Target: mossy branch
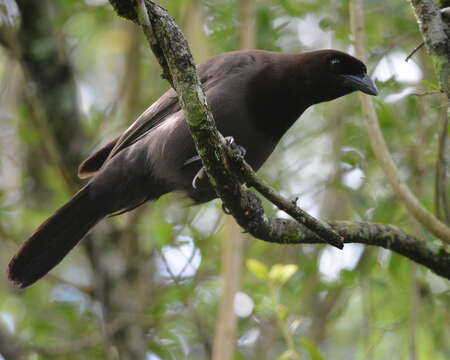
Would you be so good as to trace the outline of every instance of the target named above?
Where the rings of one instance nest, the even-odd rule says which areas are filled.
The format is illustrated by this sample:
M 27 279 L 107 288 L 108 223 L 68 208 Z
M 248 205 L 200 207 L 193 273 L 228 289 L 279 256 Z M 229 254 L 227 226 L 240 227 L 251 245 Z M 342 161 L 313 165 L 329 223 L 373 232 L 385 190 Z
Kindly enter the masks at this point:
M 450 244 L 450 228 L 443 223 L 424 207 L 402 178 L 392 158 L 379 125 L 378 119 L 374 104 L 372 99 L 360 92 L 359 97 L 366 126 L 369 136 L 372 148 L 379 164 L 385 174 L 387 179 L 391 185 L 395 194 L 403 205 L 417 220 L 425 228 L 443 241 Z M 350 11 L 352 30 L 355 40 L 355 54 L 364 62 L 366 57 L 364 39 L 364 19 L 363 2 L 360 0 L 352 0 L 350 3 Z
M 416 0 L 411 0 L 411 5 L 414 11 L 418 24 L 429 54 L 434 64 L 436 75 L 438 79 L 440 88 L 445 96 L 445 102 L 443 105 L 443 121 L 439 137 L 439 150 L 436 168 L 435 197 L 437 215 L 450 226 L 450 200 L 448 196 L 447 185 L 448 178 L 446 169 L 448 165 L 448 119 L 450 115 L 450 7 L 440 8 L 446 6 L 444 1 L 439 2 L 435 0 L 422 1 Z
M 270 231 L 263 217 L 264 213 L 259 200 L 255 194 L 241 186 L 238 178 L 229 165 L 223 138 L 216 128 L 214 120 L 206 102 L 206 97 L 203 91 L 189 47 L 179 27 L 163 8 L 149 0 L 130 1 L 136 12 L 136 16 L 129 16 L 129 9 L 124 9 L 122 1 L 118 6 L 116 0 L 110 0 L 114 7 L 120 11 L 119 15 L 124 15 L 134 21 L 139 20 L 150 45 L 163 69 L 165 75 L 176 91 L 187 122 L 191 131 L 197 151 L 201 158 L 212 185 L 228 210 L 245 230 L 257 237 L 256 233 L 265 233 Z M 314 218 L 296 206 L 296 219 L 327 242 L 340 248 L 344 245 L 342 237 L 331 229 L 326 223 Z
M 118 14 L 136 22 L 138 18 L 144 21 L 144 32 L 155 37 L 148 40 L 153 50 L 155 46 L 162 51 L 156 55 L 164 70 L 177 92 L 198 151 L 212 184 L 223 201 L 226 208 L 230 210 L 237 221 L 243 228 L 257 238 L 271 243 L 286 244 L 326 243 L 324 239 L 308 229 L 305 225 L 293 220 L 267 217 L 262 209 L 261 202 L 255 194 L 241 186 L 238 178 L 256 188 L 265 196 L 281 204 L 286 201 L 256 178 L 253 172 L 242 159 L 233 158 L 224 145 L 223 139 L 217 130 L 206 102 L 187 43 L 179 28 L 165 10 L 150 0 L 133 0 L 126 3 L 118 0 L 110 0 Z M 427 267 L 439 275 L 450 279 L 450 253 L 444 249 L 426 244 L 391 225 L 383 225 L 367 223 L 343 222 L 334 222 L 327 225 L 344 238 L 346 243 L 354 242 L 383 247 L 397 252 Z M 144 14 L 136 15 L 146 7 L 148 18 Z M 145 30 L 149 25 L 152 29 Z M 298 210 L 292 210 L 293 215 Z M 291 203 L 289 207 L 296 206 Z M 230 155 L 233 159 L 230 163 Z
M 441 12 L 439 2 L 435 0 L 411 0 L 410 2 L 413 9 L 428 52 L 431 56 L 435 66 L 436 74 L 439 80 L 439 84 L 441 89 L 446 95 L 448 101 L 450 101 L 450 16 L 446 15 L 448 12 Z

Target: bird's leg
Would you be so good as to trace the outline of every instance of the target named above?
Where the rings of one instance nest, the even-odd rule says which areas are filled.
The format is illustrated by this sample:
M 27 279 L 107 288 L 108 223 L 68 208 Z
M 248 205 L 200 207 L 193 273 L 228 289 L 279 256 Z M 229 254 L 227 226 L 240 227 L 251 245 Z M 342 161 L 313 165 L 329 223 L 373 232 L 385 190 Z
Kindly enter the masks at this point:
M 229 146 L 231 150 L 239 156 L 243 157 L 247 154 L 245 148 L 237 144 L 232 136 L 227 136 L 229 137 L 225 137 L 225 141 L 228 146 Z M 203 166 L 197 173 L 194 177 L 192 181 L 192 187 L 197 190 L 197 182 L 205 178 L 206 174 Z M 184 166 L 197 161 L 201 161 L 200 157 L 201 156 L 197 155 L 188 159 L 183 165 Z

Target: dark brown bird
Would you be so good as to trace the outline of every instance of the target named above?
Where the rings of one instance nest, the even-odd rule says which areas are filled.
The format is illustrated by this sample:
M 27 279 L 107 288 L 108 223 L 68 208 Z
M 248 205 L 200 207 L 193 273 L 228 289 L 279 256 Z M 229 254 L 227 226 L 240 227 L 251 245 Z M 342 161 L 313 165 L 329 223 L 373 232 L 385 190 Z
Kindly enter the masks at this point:
M 39 227 L 24 244 L 9 264 L 9 277 L 17 286 L 24 288 L 38 280 L 60 262 L 91 228 L 108 215 L 128 211 L 150 200 L 155 200 L 164 194 L 174 191 L 182 191 L 196 203 L 206 202 L 217 197 L 206 179 L 194 179 L 201 168 L 201 162 L 198 157 L 175 92 L 170 89 L 143 113 L 124 133 L 88 158 L 79 167 L 79 177 L 91 179 L 77 194 Z M 259 169 L 272 152 L 283 135 L 307 108 L 317 103 L 332 100 L 358 90 L 371 95 L 377 95 L 377 87 L 367 74 L 366 66 L 359 60 L 347 54 L 332 50 L 325 50 L 296 54 L 286 54 L 254 50 L 231 52 L 215 56 L 198 66 L 198 72 L 218 129 L 225 136 L 232 136 L 237 144 L 246 150 L 245 159 L 255 170 Z

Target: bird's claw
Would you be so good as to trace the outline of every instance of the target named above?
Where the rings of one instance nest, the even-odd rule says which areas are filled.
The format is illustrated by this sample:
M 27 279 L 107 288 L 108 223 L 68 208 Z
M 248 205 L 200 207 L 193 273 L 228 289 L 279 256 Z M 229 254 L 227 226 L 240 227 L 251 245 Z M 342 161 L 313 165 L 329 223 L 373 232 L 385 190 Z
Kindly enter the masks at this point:
M 197 173 L 194 177 L 192 181 L 192 187 L 197 190 L 197 182 L 201 180 L 206 176 L 204 168 L 203 166 Z
M 225 137 L 225 139 L 226 143 L 234 153 L 241 157 L 245 157 L 246 153 L 246 149 L 243 147 L 237 144 L 232 136 Z
M 234 153 L 241 157 L 243 157 L 247 154 L 245 148 L 237 144 L 232 136 L 225 137 L 225 139 L 226 143 Z M 200 180 L 204 179 L 204 178 L 206 174 L 203 166 L 197 173 L 194 177 L 191 183 L 193 188 L 197 190 L 197 185 Z M 183 165 L 184 166 L 188 165 L 189 164 L 200 160 L 200 158 L 197 154 L 186 161 Z
M 222 203 L 222 209 L 225 214 L 230 215 L 231 215 L 231 211 L 225 206 L 226 205 Z

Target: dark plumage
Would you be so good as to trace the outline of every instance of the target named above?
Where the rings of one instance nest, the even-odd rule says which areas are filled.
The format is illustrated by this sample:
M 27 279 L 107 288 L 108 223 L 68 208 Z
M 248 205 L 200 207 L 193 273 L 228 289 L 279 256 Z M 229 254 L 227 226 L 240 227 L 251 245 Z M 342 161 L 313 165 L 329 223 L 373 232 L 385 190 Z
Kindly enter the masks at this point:
M 169 90 L 140 116 L 121 136 L 113 140 L 82 163 L 79 169 L 79 177 L 84 178 L 91 177 L 90 181 L 67 203 L 41 225 L 22 247 L 9 264 L 9 277 L 17 285 L 23 288 L 35 282 L 60 262 L 63 258 L 96 223 L 109 214 L 128 211 L 150 200 L 156 200 L 163 194 L 174 191 L 183 191 L 198 204 L 217 197 L 207 181 L 202 180 L 195 189 L 192 185 L 193 178 L 201 168 L 201 162 L 195 159 L 196 151 L 174 91 Z M 373 95 L 377 95 L 377 89 L 367 74 L 365 64 L 349 55 L 331 49 L 298 54 L 285 54 L 257 50 L 234 52 L 218 55 L 198 66 L 198 71 L 219 131 L 225 136 L 233 136 L 237 144 L 246 149 L 246 160 L 257 171 L 272 152 L 282 136 L 296 120 L 309 106 L 334 99 L 357 90 Z

